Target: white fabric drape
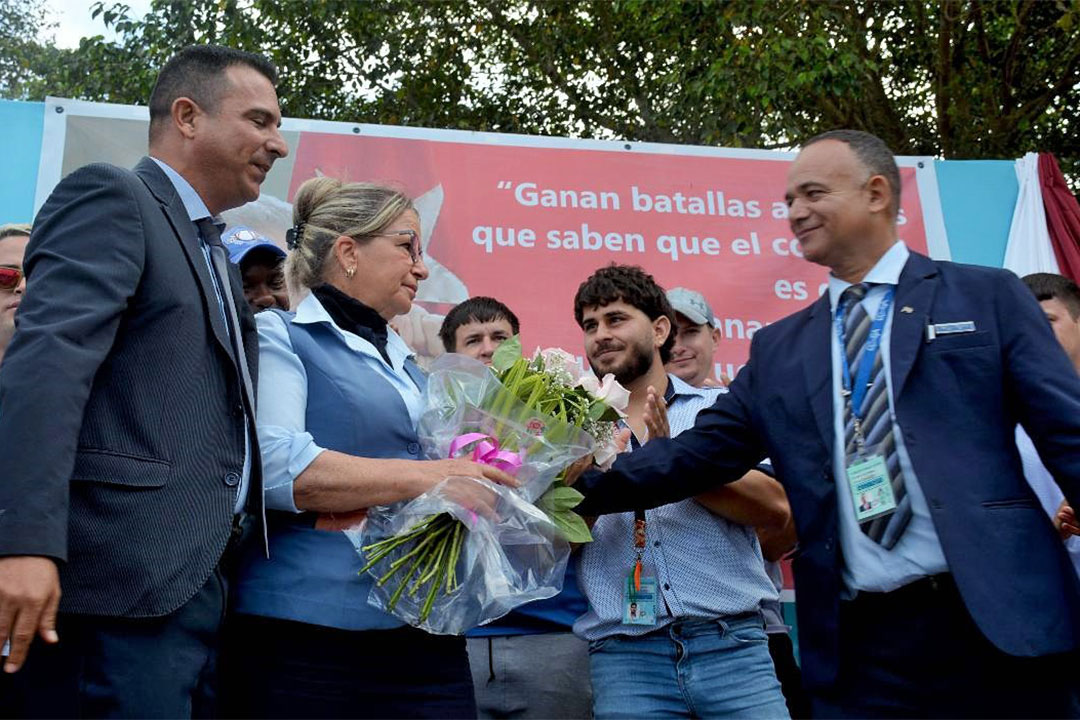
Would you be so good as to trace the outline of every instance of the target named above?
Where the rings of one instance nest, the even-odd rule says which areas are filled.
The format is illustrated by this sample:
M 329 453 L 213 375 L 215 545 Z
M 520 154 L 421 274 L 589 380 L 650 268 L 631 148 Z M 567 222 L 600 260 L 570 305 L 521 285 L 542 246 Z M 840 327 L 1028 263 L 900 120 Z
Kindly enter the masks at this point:
M 1025 275 L 1038 272 L 1059 273 L 1059 268 L 1053 249 L 1046 221 L 1038 170 L 1038 153 L 1029 153 L 1016 161 L 1016 170 L 1019 187 L 1018 197 L 1011 224 L 1004 261 L 1004 268 L 1012 271 L 1021 277 Z

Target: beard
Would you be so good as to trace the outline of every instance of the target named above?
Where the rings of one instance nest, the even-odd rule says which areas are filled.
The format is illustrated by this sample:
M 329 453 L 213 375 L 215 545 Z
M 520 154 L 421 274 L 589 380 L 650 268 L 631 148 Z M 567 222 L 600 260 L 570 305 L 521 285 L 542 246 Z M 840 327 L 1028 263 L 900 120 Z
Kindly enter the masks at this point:
M 618 364 L 603 371 L 589 358 L 590 365 L 597 376 L 602 377 L 606 373 L 610 372 L 621 385 L 628 387 L 630 383 L 647 374 L 651 369 L 654 359 L 654 350 L 651 342 L 647 341 L 629 346 L 629 354 Z M 597 347 L 597 352 L 603 351 L 607 346 Z

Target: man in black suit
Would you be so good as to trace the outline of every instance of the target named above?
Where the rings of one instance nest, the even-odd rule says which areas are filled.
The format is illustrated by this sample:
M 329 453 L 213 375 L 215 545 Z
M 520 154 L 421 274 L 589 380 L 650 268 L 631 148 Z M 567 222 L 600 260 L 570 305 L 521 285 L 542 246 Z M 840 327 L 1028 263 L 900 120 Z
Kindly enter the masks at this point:
M 262 527 L 262 493 L 252 390 L 256 378 L 257 338 L 238 274 L 220 243 L 219 213 L 255 199 L 272 163 L 289 152 L 280 132 L 275 69 L 265 58 L 227 48 L 204 46 L 185 48 L 162 69 L 150 100 L 150 154 L 131 171 L 104 164 L 84 166 L 61 181 L 36 217 L 27 255 L 28 294 L 19 311 L 19 328 L 0 372 L 0 456 L 5 464 L 0 484 L 0 639 L 12 640 L 4 671 L 16 674 L 4 710 L 15 715 L 177 717 L 207 712 L 225 589 L 220 563 L 228 545 L 248 526 Z
M 587 473 L 579 484 L 587 496 L 577 510 L 587 515 L 667 504 L 737 478 L 767 455 L 788 495 L 800 542 L 794 562 L 803 675 L 817 717 L 1072 716 L 1080 631 L 1080 586 L 1053 528 L 1024 478 L 1012 433 L 1018 422 L 1026 428 L 1068 500 L 1080 501 L 1080 381 L 1019 278 L 1006 271 L 938 262 L 909 251 L 896 234 L 901 180 L 891 153 L 880 139 L 857 131 L 834 131 L 808 141 L 789 170 L 787 196 L 791 225 L 806 258 L 832 270 L 822 299 L 754 334 L 748 363 L 718 402 L 698 415 L 695 427 L 673 439 L 658 439 L 616 462 L 610 473 Z

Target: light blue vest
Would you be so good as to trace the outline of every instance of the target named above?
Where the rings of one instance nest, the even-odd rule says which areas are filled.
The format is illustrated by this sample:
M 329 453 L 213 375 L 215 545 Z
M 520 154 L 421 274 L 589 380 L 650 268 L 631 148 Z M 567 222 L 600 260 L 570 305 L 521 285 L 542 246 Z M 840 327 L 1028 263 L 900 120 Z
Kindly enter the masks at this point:
M 244 557 L 238 573 L 235 611 L 350 630 L 386 629 L 402 626 L 401 621 L 366 604 L 372 581 L 368 575 L 359 576 L 362 560 L 342 532 L 314 530 L 315 513 L 291 514 L 268 512 L 270 560 L 254 548 Z M 421 459 L 421 448 L 407 408 L 398 391 L 341 340 L 328 323 L 293 324 L 292 314 L 278 312 L 287 322 L 293 349 L 304 365 L 308 384 L 306 428 L 320 447 L 366 458 Z M 422 391 L 426 383 L 422 372 L 410 358 L 404 367 Z

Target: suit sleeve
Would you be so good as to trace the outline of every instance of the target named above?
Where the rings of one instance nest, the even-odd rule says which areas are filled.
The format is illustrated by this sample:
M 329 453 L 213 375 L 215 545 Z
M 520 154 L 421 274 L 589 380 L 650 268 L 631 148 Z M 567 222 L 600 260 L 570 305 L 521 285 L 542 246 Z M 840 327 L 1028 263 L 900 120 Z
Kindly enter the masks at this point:
M 996 311 L 1001 333 L 1006 373 L 1005 384 L 1010 404 L 1016 409 L 1018 419 L 1034 443 L 1042 460 L 1060 486 L 1065 496 L 1075 508 L 1080 500 L 1080 377 L 1057 341 L 1039 305 L 1025 285 L 1010 272 L 1006 281 L 1000 284 Z
M 145 237 L 133 184 L 139 181 L 130 173 L 110 166 L 90 165 L 71 174 L 58 185 L 36 218 L 26 257 L 27 290 L 17 315 L 17 331 L 0 368 L 0 457 L 5 465 L 0 485 L 0 555 L 41 555 L 66 560 L 70 480 L 85 407 L 93 380 L 112 347 L 122 316 L 140 281 L 145 255 Z
M 765 452 L 753 426 L 752 407 L 755 337 L 749 362 L 738 375 L 726 394 L 721 394 L 713 405 L 698 414 L 693 427 L 673 438 L 654 439 L 638 450 L 620 456 L 608 472 L 589 471 L 574 486 L 587 496 L 575 510 L 583 515 L 588 516 L 652 508 L 689 498 L 718 485 L 736 481 L 765 457 Z

